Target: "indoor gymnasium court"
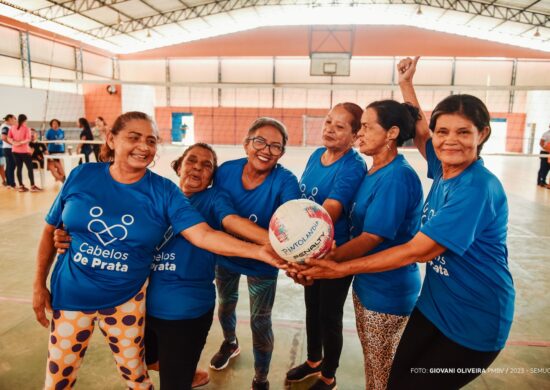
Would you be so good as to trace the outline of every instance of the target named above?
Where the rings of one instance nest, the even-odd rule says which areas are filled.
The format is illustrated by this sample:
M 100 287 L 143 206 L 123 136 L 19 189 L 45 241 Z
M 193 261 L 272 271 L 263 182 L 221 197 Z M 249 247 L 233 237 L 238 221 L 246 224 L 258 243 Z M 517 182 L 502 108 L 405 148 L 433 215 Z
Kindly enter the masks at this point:
M 14 189 L 3 175 L 0 192 L 0 389 L 44 389 L 48 350 L 48 330 L 40 326 L 33 311 L 33 290 L 38 246 L 49 210 L 72 170 L 85 160 L 97 165 L 96 153 L 118 116 L 128 111 L 143 111 L 155 121 L 161 139 L 150 170 L 178 184 L 180 179 L 169 165 L 196 141 L 212 145 L 218 156 L 218 164 L 245 157 L 247 128 L 259 117 L 272 117 L 284 124 L 289 134 L 285 152 L 279 162 L 300 180 L 311 154 L 324 143 L 325 118 L 330 109 L 341 102 L 354 102 L 364 109 L 372 102 L 390 98 L 402 102 L 397 65 L 405 57 L 420 56 L 414 80 L 420 106 L 429 117 L 437 104 L 449 95 L 470 94 L 480 99 L 490 111 L 492 132 L 481 153 L 485 167 L 501 181 L 508 201 L 508 265 L 515 289 L 515 307 L 511 330 L 501 354 L 465 389 L 550 389 L 550 268 L 550 185 L 550 175 L 537 184 L 537 173 L 545 162 L 542 139 L 550 140 L 550 1 L 546 0 L 357 1 L 135 0 L 0 1 L 0 117 L 13 114 L 15 128 L 19 114 L 26 114 L 26 126 L 35 130 L 36 144 L 62 146 L 57 155 L 45 153 L 45 168 L 33 160 L 34 191 L 24 166 L 21 181 L 12 176 Z M 279 271 L 271 320 L 275 340 L 268 378 L 272 389 L 309 389 L 315 378 L 291 384 L 285 381 L 286 372 L 308 359 L 304 288 Z M 211 380 L 201 389 L 248 389 L 255 374 L 249 296 L 246 278 L 242 276 L 238 285 L 239 302 L 236 308 L 236 334 L 241 351 L 222 371 L 208 367 L 224 338 L 217 310 L 197 367 L 208 371 Z M 78 374 L 77 389 L 125 389 L 105 336 L 96 328 Z M 339 390 L 365 389 L 365 371 L 350 287 L 344 306 L 342 350 L 336 375 Z M 419 176 L 425 200 L 431 188 L 427 164 L 411 141 L 398 149 Z M 52 160 L 59 161 L 64 171 L 58 180 L 49 169 Z M 64 137 L 53 140 L 46 136 L 53 126 L 63 129 Z M 160 388 L 158 371 L 149 371 L 155 388 Z M 125 203 L 124 195 L 113 194 L 113 203 Z M 374 158 L 362 155 L 370 169 Z M 424 262 L 419 266 L 422 280 L 427 266 Z M 271 152 L 273 142 L 262 145 Z M 32 190 L 19 191 L 21 183 Z M 77 218 L 88 218 L 86 210 Z

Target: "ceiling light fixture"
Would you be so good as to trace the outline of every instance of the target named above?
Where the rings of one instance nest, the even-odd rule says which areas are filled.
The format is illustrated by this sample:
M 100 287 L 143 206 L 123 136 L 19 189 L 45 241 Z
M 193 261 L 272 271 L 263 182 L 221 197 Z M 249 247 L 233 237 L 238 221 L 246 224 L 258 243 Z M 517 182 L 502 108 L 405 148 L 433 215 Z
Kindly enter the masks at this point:
M 421 7 L 421 5 L 418 5 L 417 12 L 416 10 L 416 15 L 422 15 L 423 13 Z
M 540 37 L 541 35 L 539 31 L 539 27 L 537 27 L 534 34 L 534 37 Z
M 147 29 L 146 37 L 149 39 L 152 37 L 151 32 L 151 30 L 149 29 Z

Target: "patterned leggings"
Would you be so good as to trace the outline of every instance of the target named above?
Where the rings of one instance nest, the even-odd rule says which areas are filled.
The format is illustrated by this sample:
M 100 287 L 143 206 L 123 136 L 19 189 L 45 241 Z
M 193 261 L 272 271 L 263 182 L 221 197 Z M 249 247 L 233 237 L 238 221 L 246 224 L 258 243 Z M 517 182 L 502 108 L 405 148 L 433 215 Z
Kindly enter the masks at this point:
M 145 286 L 135 297 L 123 304 L 113 308 L 96 311 L 78 311 L 54 310 L 51 326 L 50 338 L 48 348 L 48 358 L 45 385 L 45 390 L 53 389 L 58 390 L 72 388 L 76 382 L 77 372 L 81 364 L 97 320 L 100 329 L 107 340 L 112 351 L 119 372 L 126 382 L 129 389 L 152 389 L 153 385 L 148 375 L 144 360 L 144 340 Z
M 274 337 L 272 329 L 271 315 L 277 284 L 277 277 L 247 276 L 250 302 L 251 319 L 250 324 L 252 332 L 254 361 L 255 361 L 255 377 L 258 382 L 266 381 L 269 369 L 274 343 Z M 225 340 L 230 341 L 236 340 L 236 307 L 238 299 L 238 289 L 240 274 L 232 272 L 217 265 L 216 272 L 216 281 L 219 302 L 218 315 L 223 331 Z
M 357 329 L 364 355 L 364 362 L 366 386 L 366 390 L 385 390 L 386 388 L 394 356 L 402 334 L 407 323 L 409 317 L 387 314 L 368 310 L 361 303 L 358 297 L 353 292 L 353 299 L 355 311 Z

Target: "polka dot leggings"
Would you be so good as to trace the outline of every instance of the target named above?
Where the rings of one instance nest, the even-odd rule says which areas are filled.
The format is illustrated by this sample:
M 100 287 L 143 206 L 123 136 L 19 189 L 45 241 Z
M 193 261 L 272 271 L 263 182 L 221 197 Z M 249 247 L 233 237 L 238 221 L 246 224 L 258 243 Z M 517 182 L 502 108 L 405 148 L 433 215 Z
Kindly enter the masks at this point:
M 54 310 L 51 326 L 50 338 L 48 348 L 48 358 L 45 385 L 45 390 L 59 390 L 72 388 L 76 382 L 77 372 L 83 359 L 97 320 L 101 332 L 107 340 L 112 351 L 119 372 L 124 379 L 128 388 L 133 389 L 153 389 L 152 383 L 148 375 L 144 360 L 144 345 L 145 287 L 136 296 L 127 302 L 114 308 L 104 309 L 97 311 L 78 311 Z

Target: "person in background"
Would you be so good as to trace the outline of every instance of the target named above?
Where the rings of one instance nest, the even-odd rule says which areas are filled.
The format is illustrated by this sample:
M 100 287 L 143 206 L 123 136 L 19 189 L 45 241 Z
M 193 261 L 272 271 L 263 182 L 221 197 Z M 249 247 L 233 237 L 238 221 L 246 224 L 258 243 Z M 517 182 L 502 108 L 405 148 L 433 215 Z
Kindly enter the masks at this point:
M 17 118 L 13 114 L 9 114 L 4 117 L 4 122 L 1 126 L 2 147 L 3 153 L 5 160 L 5 166 L 6 184 L 8 189 L 16 189 L 15 178 L 15 166 L 16 168 L 14 157 L 13 158 L 12 146 L 8 138 L 8 133 L 10 128 L 17 123 Z
M 98 116 L 95 121 L 95 125 L 92 131 L 94 140 L 99 141 L 105 142 L 108 129 L 107 124 L 103 118 L 104 117 Z M 93 150 L 96 161 L 99 161 L 99 156 L 100 144 L 93 144 Z
M 537 184 L 538 186 L 550 188 L 550 187 L 546 181 L 546 178 L 550 169 L 550 165 L 549 161 L 550 157 L 548 156 L 550 152 L 550 125 L 549 129 L 543 133 L 539 142 L 539 145 L 541 149 L 540 154 L 544 155 L 546 156 L 540 157 L 540 165 L 537 177 Z
M 120 374 L 129 388 L 151 389 L 152 385 L 144 361 L 145 347 L 144 334 L 146 291 L 146 282 L 151 270 L 155 249 L 164 238 L 170 225 L 174 235 L 181 235 L 192 244 L 219 255 L 243 256 L 268 262 L 273 258 L 271 247 L 244 242 L 210 227 L 173 182 L 154 173 L 147 168 L 152 163 L 157 151 L 158 131 L 150 117 L 140 112 L 129 112 L 120 116 L 115 122 L 102 151 L 102 163 L 81 165 L 71 172 L 48 213 L 37 253 L 37 262 L 33 293 L 33 307 L 37 321 L 45 327 L 50 324 L 45 311 L 53 309 L 49 342 L 45 389 L 72 388 L 92 335 L 96 322 L 108 341 Z M 71 237 L 71 243 L 66 253 L 58 257 L 50 279 L 51 293 L 46 284 L 55 253 L 53 232 L 59 226 L 64 226 Z
M 94 139 L 90 125 L 86 118 L 78 118 L 78 125 L 82 130 L 80 134 L 80 140 L 85 141 L 93 141 Z M 80 143 L 77 148 L 77 153 L 81 153 L 84 154 L 86 163 L 90 162 L 90 155 L 93 149 L 92 144 L 86 143 Z
M 3 186 L 7 186 L 6 176 L 5 171 L 5 159 L 3 149 L 3 142 L 0 138 L 0 177 L 2 180 L 2 184 Z
M 324 146 L 313 152 L 308 161 L 300 182 L 302 197 L 316 202 L 324 207 L 331 217 L 335 228 L 335 243 L 340 246 L 349 240 L 349 224 L 347 216 L 350 212 L 352 200 L 366 172 L 366 164 L 362 157 L 352 148 L 361 127 L 361 118 L 363 111 L 357 104 L 345 102 L 336 105 L 328 112 L 323 124 L 322 139 Z M 336 388 L 335 374 L 338 366 L 343 344 L 342 324 L 344 303 L 353 277 L 349 276 L 341 279 L 316 280 L 311 286 L 305 286 L 304 294 L 306 310 L 307 360 L 287 372 L 286 379 L 288 383 L 301 381 L 309 377 L 321 375 L 311 389 L 331 389 Z
M 25 114 L 20 114 L 17 120 L 17 124 L 12 126 L 9 130 L 8 135 L 8 140 L 12 146 L 12 150 L 16 165 L 16 173 L 19 184 L 18 191 L 21 192 L 27 192 L 29 189 L 24 186 L 22 176 L 23 164 L 27 168 L 30 185 L 30 192 L 36 192 L 42 190 L 34 184 L 34 175 L 32 163 L 31 152 L 29 145 L 31 138 L 31 131 L 26 125 L 27 118 Z
M 65 139 L 64 131 L 60 128 L 61 124 L 58 119 L 53 119 L 49 123 L 50 125 L 50 129 L 48 129 L 45 135 L 46 140 L 51 141 L 56 141 Z M 50 159 L 48 162 L 48 166 L 47 168 L 52 174 L 56 181 L 65 182 L 65 174 L 62 162 L 58 159 L 52 160 Z M 65 152 L 65 145 L 62 143 L 48 143 L 48 152 L 50 155 L 61 154 Z
M 312 268 L 302 272 L 302 276 L 314 275 L 320 277 L 389 271 L 418 262 L 426 262 L 426 272 L 421 292 L 398 345 L 388 382 L 388 390 L 417 389 L 459 389 L 478 377 L 496 358 L 504 347 L 511 328 L 514 310 L 515 291 L 508 265 L 507 234 L 508 206 L 505 192 L 498 178 L 484 166 L 480 153 L 491 132 L 489 111 L 480 99 L 472 95 L 458 94 L 449 96 L 437 104 L 428 123 L 421 111 L 421 120 L 417 121 L 414 143 L 428 163 L 428 177 L 434 180 L 422 210 L 420 231 L 409 241 L 370 255 L 341 263 L 328 260 L 306 260 Z M 420 109 L 412 81 L 418 58 L 401 60 L 398 66 L 399 84 L 404 99 Z M 444 369 L 444 374 L 433 373 L 432 368 Z
M 243 144 L 247 157 L 226 162 L 220 166 L 215 176 L 214 186 L 228 193 L 239 216 L 251 220 L 267 232 L 270 219 L 277 208 L 287 201 L 300 198 L 300 194 L 297 177 L 278 163 L 279 159 L 283 156 L 288 137 L 285 126 L 275 119 L 263 117 L 256 120 L 250 127 Z M 251 386 L 253 390 L 262 390 L 269 389 L 268 375 L 274 342 L 271 318 L 277 283 L 278 269 L 271 265 L 253 261 L 245 257 L 219 257 L 216 270 L 216 283 L 219 301 L 218 310 L 218 317 L 223 330 L 224 340 L 219 350 L 211 359 L 210 367 L 215 370 L 222 370 L 229 364 L 229 360 L 241 353 L 236 334 L 236 309 L 240 276 L 246 274 L 250 299 L 250 325 L 252 333 L 255 374 Z
M 34 128 L 31 128 L 31 142 L 28 144 L 31 149 L 31 157 L 32 161 L 36 161 L 40 169 L 44 169 L 44 154 L 48 153 L 46 145 L 42 142 L 38 141 L 37 132 Z

